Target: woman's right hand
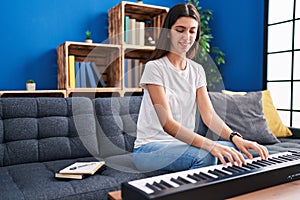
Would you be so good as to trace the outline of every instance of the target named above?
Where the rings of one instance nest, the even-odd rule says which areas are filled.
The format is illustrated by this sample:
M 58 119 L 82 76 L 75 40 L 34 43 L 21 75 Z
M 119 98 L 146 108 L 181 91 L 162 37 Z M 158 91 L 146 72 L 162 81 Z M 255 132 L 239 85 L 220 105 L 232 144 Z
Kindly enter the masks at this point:
M 246 164 L 246 161 L 241 153 L 237 150 L 235 148 L 222 145 L 208 139 L 206 139 L 204 149 L 205 149 L 220 160 L 222 164 L 226 166 L 227 164 L 226 159 L 233 165 L 243 166 L 242 165 L 242 164 Z

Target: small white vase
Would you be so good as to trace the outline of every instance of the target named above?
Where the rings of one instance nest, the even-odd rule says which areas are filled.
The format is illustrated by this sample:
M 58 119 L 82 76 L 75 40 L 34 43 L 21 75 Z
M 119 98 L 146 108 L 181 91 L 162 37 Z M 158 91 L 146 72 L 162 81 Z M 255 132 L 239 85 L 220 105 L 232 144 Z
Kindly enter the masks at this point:
M 36 89 L 36 84 L 34 83 L 26 83 L 26 87 L 27 91 L 35 91 Z
M 86 39 L 85 42 L 88 43 L 93 43 L 93 40 L 91 39 Z

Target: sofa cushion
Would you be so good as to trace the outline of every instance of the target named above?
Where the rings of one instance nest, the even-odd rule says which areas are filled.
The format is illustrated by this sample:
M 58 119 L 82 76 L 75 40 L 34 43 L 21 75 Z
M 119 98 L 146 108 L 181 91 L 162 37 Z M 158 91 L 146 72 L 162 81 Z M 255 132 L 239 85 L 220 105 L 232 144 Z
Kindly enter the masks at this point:
M 98 137 L 100 148 L 100 155 L 104 157 L 116 155 L 126 154 L 133 151 L 133 147 L 136 136 L 136 125 L 138 117 L 139 111 L 140 106 L 142 98 L 141 96 L 133 96 L 129 97 L 125 97 L 119 98 L 120 97 L 104 98 L 97 98 L 94 100 L 95 106 L 95 110 L 97 119 L 97 123 Z
M 261 93 L 262 95 L 262 105 L 264 116 L 266 119 L 268 126 L 268 127 L 273 134 L 277 137 L 287 137 L 292 135 L 292 133 L 290 129 L 282 123 L 282 121 L 273 103 L 273 102 L 270 91 L 268 90 L 265 90 L 261 91 L 257 91 L 257 93 Z M 246 92 L 235 92 L 226 90 L 222 90 L 223 94 L 236 95 L 245 95 L 248 93 Z
M 271 132 L 268 128 L 267 123 L 263 115 L 261 97 L 261 93 L 250 92 L 245 95 L 229 95 L 223 94 L 219 92 L 209 92 L 209 95 L 215 110 L 220 117 L 224 120 L 226 124 L 234 130 L 241 133 L 245 139 L 251 140 L 263 144 L 273 144 L 279 142 L 278 140 Z M 199 133 L 215 140 L 222 139 L 217 135 L 212 132 L 213 131 L 208 130 L 201 120 L 198 120 L 199 125 L 196 131 Z
M 91 99 L 81 97 L 75 98 L 6 98 L 0 99 L 1 110 L 0 129 L 0 166 L 4 166 L 25 163 L 82 157 L 89 156 L 93 153 L 97 155 L 98 149 L 96 135 L 96 127 L 92 103 Z

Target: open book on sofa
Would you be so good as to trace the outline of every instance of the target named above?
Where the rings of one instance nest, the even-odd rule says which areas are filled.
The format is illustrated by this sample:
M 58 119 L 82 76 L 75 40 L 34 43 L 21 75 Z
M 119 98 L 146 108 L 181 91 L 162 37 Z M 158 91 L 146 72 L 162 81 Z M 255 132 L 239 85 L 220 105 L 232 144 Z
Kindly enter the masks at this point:
M 63 178 L 78 179 L 82 179 L 87 176 L 92 175 L 98 171 L 105 163 L 104 161 L 94 161 L 90 162 L 76 162 L 66 167 L 59 171 L 60 172 L 55 173 L 55 177 L 58 178 Z

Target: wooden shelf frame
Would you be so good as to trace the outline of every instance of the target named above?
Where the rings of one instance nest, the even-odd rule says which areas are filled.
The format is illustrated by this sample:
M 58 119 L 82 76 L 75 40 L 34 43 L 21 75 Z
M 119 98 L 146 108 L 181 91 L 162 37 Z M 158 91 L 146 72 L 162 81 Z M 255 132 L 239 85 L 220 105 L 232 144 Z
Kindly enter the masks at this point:
M 157 6 L 141 3 L 130 2 L 126 1 L 122 1 L 122 2 L 111 8 L 108 13 L 109 23 L 109 40 L 111 44 L 116 44 L 125 45 L 124 38 L 125 16 L 130 16 L 128 17 L 134 18 L 138 20 L 145 21 L 147 20 L 152 22 L 150 26 L 147 23 L 145 28 L 150 27 L 156 28 L 160 28 L 169 9 L 168 7 Z M 152 36 L 155 41 L 158 37 L 159 33 L 158 30 L 155 30 Z
M 68 97 L 70 93 L 79 92 L 91 92 L 89 93 L 98 92 L 117 92 L 122 93 L 122 85 L 121 81 L 122 77 L 122 71 L 121 67 L 122 63 L 121 56 L 121 46 L 119 45 L 79 42 L 67 41 L 57 47 L 58 78 L 58 89 L 65 89 Z M 69 80 L 68 65 L 69 67 L 68 58 L 69 55 L 75 55 L 75 61 L 85 62 L 92 61 L 96 62 L 97 66 L 99 64 L 103 68 L 105 68 L 105 72 L 107 79 L 107 87 L 89 88 L 71 88 L 69 84 Z

